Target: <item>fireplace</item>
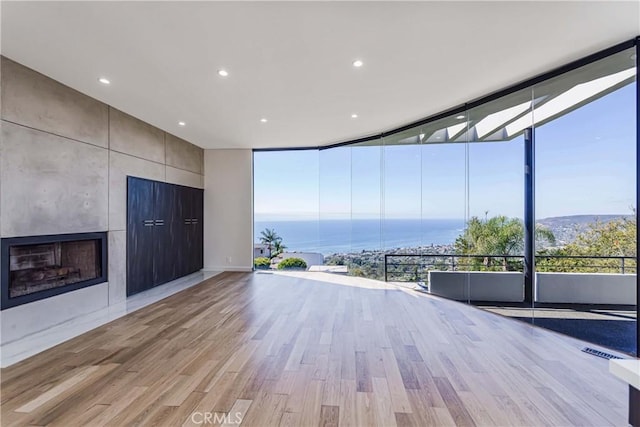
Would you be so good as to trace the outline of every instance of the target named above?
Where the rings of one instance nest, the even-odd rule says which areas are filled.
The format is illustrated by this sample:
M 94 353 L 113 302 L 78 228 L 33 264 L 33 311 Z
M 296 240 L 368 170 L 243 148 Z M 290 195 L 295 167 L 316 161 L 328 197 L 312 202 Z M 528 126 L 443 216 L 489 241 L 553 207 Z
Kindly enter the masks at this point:
M 91 233 L 22 237 L 2 239 L 1 244 L 1 308 L 5 309 L 107 281 L 107 243 L 106 232 L 101 233 Z

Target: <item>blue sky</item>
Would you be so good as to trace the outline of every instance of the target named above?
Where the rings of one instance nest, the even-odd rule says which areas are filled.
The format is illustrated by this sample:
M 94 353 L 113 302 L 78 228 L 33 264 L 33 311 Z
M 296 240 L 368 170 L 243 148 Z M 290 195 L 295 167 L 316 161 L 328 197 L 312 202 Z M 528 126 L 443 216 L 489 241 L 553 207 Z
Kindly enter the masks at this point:
M 522 218 L 523 204 L 523 137 L 508 142 L 460 144 L 431 144 L 400 146 L 345 147 L 327 150 L 260 152 L 254 154 L 254 207 L 256 220 L 290 220 L 368 218 L 465 218 L 468 206 L 469 215 L 500 214 Z M 631 84 L 536 129 L 536 214 L 538 218 L 578 214 L 628 214 L 635 205 L 635 84 Z M 467 157 L 469 189 L 465 190 Z

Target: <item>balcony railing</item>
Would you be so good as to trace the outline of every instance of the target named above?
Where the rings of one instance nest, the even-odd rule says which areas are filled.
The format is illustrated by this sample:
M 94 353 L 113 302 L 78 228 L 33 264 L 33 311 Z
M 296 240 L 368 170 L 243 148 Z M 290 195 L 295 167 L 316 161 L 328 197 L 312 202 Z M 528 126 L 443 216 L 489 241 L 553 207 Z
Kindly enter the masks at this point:
M 384 254 L 384 281 L 407 282 L 426 282 L 428 278 L 428 272 L 433 270 L 440 271 L 523 271 L 524 256 L 516 255 L 486 255 L 478 254 L 470 255 L 448 254 Z M 637 274 L 636 257 L 620 256 L 572 256 L 550 255 L 536 255 L 536 272 L 601 273 Z

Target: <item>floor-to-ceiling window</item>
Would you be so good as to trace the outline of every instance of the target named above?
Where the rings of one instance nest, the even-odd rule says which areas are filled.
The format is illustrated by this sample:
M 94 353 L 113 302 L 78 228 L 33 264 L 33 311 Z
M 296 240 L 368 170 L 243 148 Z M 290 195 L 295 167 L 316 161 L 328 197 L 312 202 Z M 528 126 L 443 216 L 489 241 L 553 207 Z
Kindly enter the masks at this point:
M 635 48 L 630 48 L 533 86 L 534 96 L 543 100 L 533 111 L 535 134 L 535 166 L 536 182 L 535 205 L 537 221 L 555 232 L 555 247 L 538 251 L 536 270 L 536 299 L 533 320 L 535 324 L 632 354 L 636 348 L 636 206 L 636 87 Z
M 635 353 L 637 324 L 636 235 L 636 86 L 635 47 L 629 47 L 576 67 L 467 105 L 444 116 L 361 142 L 322 149 L 254 153 L 255 181 L 256 248 L 269 242 L 262 231 L 274 231 L 283 250 L 270 251 L 272 269 L 287 257 L 303 257 L 307 269 L 388 281 L 457 300 L 623 352 Z
M 254 158 L 254 266 L 260 269 L 268 269 L 277 256 L 288 251 L 296 251 L 317 252 L 319 244 L 319 155 L 317 150 L 295 150 L 291 151 L 275 151 L 256 154 Z

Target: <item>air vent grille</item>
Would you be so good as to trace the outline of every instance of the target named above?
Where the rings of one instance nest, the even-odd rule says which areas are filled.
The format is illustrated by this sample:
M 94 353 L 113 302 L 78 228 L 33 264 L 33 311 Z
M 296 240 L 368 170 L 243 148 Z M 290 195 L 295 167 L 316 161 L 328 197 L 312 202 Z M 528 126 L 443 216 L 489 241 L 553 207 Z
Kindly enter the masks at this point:
M 604 352 L 588 347 L 586 347 L 582 349 L 583 352 L 599 357 L 606 359 L 622 359 L 622 358 L 609 353 Z

